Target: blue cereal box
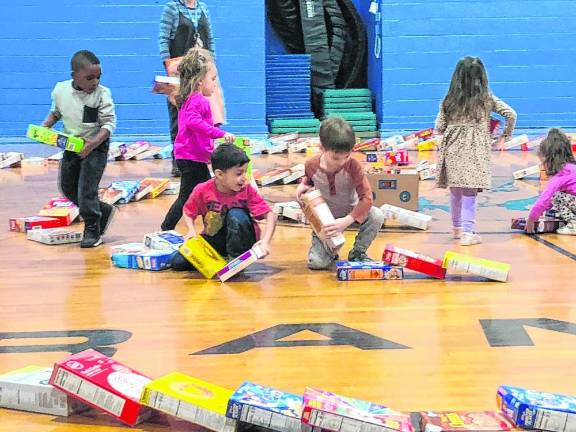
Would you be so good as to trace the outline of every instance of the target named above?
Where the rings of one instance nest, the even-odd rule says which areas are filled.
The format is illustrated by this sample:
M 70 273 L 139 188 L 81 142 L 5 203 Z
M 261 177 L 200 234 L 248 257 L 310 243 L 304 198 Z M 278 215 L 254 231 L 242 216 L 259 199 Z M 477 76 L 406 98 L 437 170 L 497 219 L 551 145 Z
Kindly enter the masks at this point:
M 184 242 L 184 238 L 181 234 L 174 230 L 166 231 L 146 234 L 144 237 L 144 244 L 148 247 L 152 249 L 163 250 L 172 250 L 170 251 L 178 250 Z
M 111 260 L 114 266 L 121 268 L 138 269 L 138 265 L 137 258 L 138 254 L 142 254 L 149 250 L 144 244 L 140 243 L 129 243 L 111 247 Z
M 303 398 L 300 396 L 249 382 L 244 382 L 234 393 L 229 401 L 226 416 L 238 420 L 245 423 L 262 427 L 279 432 L 300 432 L 302 427 L 300 418 L 302 411 Z
M 122 192 L 122 196 L 119 200 L 120 203 L 126 203 L 130 202 L 135 195 L 138 190 L 140 186 L 140 181 L 115 181 L 111 183 L 111 188 Z
M 404 273 L 402 267 L 395 267 L 383 262 L 358 262 L 340 261 L 336 263 L 337 277 L 338 281 L 371 280 L 394 280 L 403 279 Z
M 569 432 L 576 431 L 576 398 L 557 394 L 547 393 L 508 386 L 500 386 L 497 393 L 497 402 L 500 409 L 517 427 L 521 427 L 525 429 L 535 429 L 554 432 Z
M 145 270 L 158 271 L 164 270 L 170 268 L 171 264 L 171 257 L 174 251 L 170 250 L 148 250 L 147 252 L 141 253 L 136 256 L 137 265 L 139 269 Z

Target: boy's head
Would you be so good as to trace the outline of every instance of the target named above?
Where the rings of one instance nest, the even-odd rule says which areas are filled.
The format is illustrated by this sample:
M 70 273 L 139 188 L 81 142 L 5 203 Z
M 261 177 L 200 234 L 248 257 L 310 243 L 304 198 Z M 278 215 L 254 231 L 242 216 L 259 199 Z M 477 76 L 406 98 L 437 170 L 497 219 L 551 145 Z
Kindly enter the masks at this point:
M 218 185 L 227 192 L 239 192 L 246 183 L 246 170 L 249 159 L 245 152 L 233 144 L 221 144 L 213 152 L 211 158 L 212 168 Z
M 75 87 L 87 93 L 91 93 L 95 91 L 99 84 L 101 75 L 100 61 L 96 55 L 90 51 L 83 50 L 75 53 L 71 60 L 71 64 L 73 83 Z
M 355 134 L 350 124 L 344 119 L 336 117 L 331 117 L 326 119 L 321 123 L 320 132 L 320 141 L 326 162 L 329 170 L 337 170 L 349 160 L 352 150 L 355 144 Z

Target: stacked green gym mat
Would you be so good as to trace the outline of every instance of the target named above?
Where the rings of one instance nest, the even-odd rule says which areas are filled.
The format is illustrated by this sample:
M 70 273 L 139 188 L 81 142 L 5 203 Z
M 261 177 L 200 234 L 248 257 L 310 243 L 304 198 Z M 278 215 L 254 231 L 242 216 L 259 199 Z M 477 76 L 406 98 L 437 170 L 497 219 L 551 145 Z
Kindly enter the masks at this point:
M 316 134 L 319 132 L 320 122 L 319 120 L 314 118 L 309 119 L 303 118 L 305 119 L 270 119 L 270 130 L 272 134 L 280 134 L 296 132 L 303 133 L 311 133 Z
M 377 132 L 377 126 L 376 116 L 372 111 L 372 99 L 370 89 L 328 89 L 323 92 L 322 103 L 322 108 L 324 117 L 337 116 L 341 117 L 350 122 L 355 132 Z

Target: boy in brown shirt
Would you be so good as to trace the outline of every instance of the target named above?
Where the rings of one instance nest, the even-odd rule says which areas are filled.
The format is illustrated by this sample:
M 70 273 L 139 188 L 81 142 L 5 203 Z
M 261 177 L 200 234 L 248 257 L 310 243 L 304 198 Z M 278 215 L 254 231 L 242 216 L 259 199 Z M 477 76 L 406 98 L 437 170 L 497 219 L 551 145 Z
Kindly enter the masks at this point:
M 360 223 L 360 228 L 348 257 L 348 261 L 370 261 L 365 252 L 376 237 L 384 221 L 382 210 L 372 206 L 373 201 L 371 188 L 360 163 L 350 156 L 355 142 L 355 135 L 349 123 L 341 118 L 328 118 L 321 123 L 320 133 L 321 153 L 307 160 L 305 164 L 305 176 L 296 191 L 296 197 L 299 202 L 303 193 L 314 188 L 319 190 L 335 218 L 335 222 L 324 227 L 320 237 L 330 238 L 343 231 L 355 222 Z M 311 245 L 308 256 L 308 267 L 313 270 L 329 269 L 338 258 L 337 251 L 331 251 L 313 232 Z

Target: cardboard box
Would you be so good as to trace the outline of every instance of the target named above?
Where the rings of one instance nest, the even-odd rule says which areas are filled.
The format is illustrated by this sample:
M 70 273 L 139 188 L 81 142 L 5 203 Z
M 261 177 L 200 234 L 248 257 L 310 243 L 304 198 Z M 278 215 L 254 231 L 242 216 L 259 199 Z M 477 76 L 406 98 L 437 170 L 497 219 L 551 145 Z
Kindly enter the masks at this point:
M 576 398 L 574 397 L 536 391 L 504 385 L 499 387 L 497 394 L 497 404 L 504 414 L 518 427 L 526 429 L 533 429 L 556 432 L 572 432 L 576 430 Z
M 540 171 L 540 167 L 539 165 L 535 165 L 530 167 L 519 170 L 513 172 L 513 176 L 516 180 L 531 176 L 538 176 L 539 178 Z
M 304 171 L 295 171 L 297 172 L 293 172 L 286 177 L 285 176 L 282 180 L 282 184 L 289 184 L 295 182 L 296 182 L 303 177 L 304 177 L 305 173 Z
M 138 201 L 144 198 L 149 194 L 153 191 L 152 190 L 153 186 L 150 184 L 144 184 L 141 182 L 138 188 L 132 198 L 132 201 Z
M 420 417 L 421 421 L 420 424 L 423 432 L 457 432 L 461 431 L 482 432 L 494 432 L 509 431 L 514 428 L 511 422 L 501 413 L 490 411 L 484 411 L 482 412 L 421 412 Z
M 263 257 L 263 253 L 259 246 L 253 246 L 252 248 L 229 262 L 220 270 L 217 273 L 218 276 L 221 282 L 225 282 L 232 277 L 259 259 Z
M 111 188 L 122 192 L 122 196 L 119 200 L 120 203 L 126 203 L 130 202 L 137 191 L 139 187 L 140 183 L 139 181 L 115 181 L 111 183 Z
M 82 239 L 82 233 L 65 228 L 53 228 L 49 229 L 35 229 L 27 231 L 27 239 L 49 245 L 67 244 L 80 242 Z
M 378 150 L 385 151 L 396 151 L 405 147 L 405 142 L 404 137 L 400 135 L 395 135 L 387 138 L 380 139 Z
M 142 243 L 129 243 L 127 244 L 117 245 L 111 247 L 111 260 L 114 266 L 121 268 L 138 269 L 138 264 L 137 257 L 141 254 L 145 253 L 150 250 Z
M 423 230 L 427 230 L 432 219 L 432 217 L 428 215 L 408 210 L 388 204 L 385 204 L 380 207 L 384 215 L 385 219 L 393 220 L 397 222 L 401 225 L 406 225 Z
M 382 260 L 385 262 L 425 274 L 438 279 L 445 279 L 446 270 L 443 266 L 443 260 L 438 259 L 415 253 L 415 252 L 390 245 L 387 245 L 384 251 Z
M 417 212 L 419 208 L 418 202 L 419 198 L 419 174 L 395 174 L 379 173 L 373 174 L 367 173 L 366 175 L 371 187 L 373 196 L 373 205 L 379 207 L 385 204 L 389 204 Z
M 184 237 L 178 232 L 174 230 L 169 231 L 159 232 L 145 234 L 144 239 L 144 245 L 149 248 L 159 250 L 172 250 L 170 251 L 178 250 L 184 242 Z
M 383 262 L 358 262 L 340 261 L 336 263 L 336 268 L 337 280 L 342 281 L 365 280 L 396 280 L 403 279 L 404 275 L 404 270 L 400 267 L 395 267 Z
M 303 400 L 302 396 L 300 396 L 249 382 L 245 382 L 234 392 L 229 401 L 226 414 L 228 417 L 247 424 L 262 427 L 272 431 L 281 432 L 301 432 L 302 428 L 301 417 Z
M 419 140 L 424 141 L 432 137 L 434 133 L 434 128 L 429 128 L 421 130 L 420 130 L 408 135 L 404 136 L 405 142 L 414 138 L 418 138 Z
M 158 146 L 153 146 L 151 145 L 148 150 L 145 151 L 141 153 L 137 154 L 132 158 L 135 160 L 139 160 L 152 159 L 160 152 L 161 148 Z
M 306 388 L 304 395 L 304 403 L 302 417 L 302 422 L 310 426 L 316 427 L 335 432 L 356 432 L 360 431 L 381 432 L 413 432 L 413 427 L 411 422 L 410 415 L 394 411 L 386 407 L 369 402 L 350 398 L 323 391 Z
M 541 217 L 536 223 L 534 228 L 536 233 L 552 233 L 566 224 L 564 221 L 560 219 L 548 217 Z M 512 218 L 511 229 L 524 230 L 526 229 L 526 218 Z
M 255 174 L 255 178 L 256 182 L 259 186 L 265 186 L 276 182 L 283 179 L 291 174 L 290 169 L 284 168 L 278 168 L 267 171 L 265 174 Z
M 430 164 L 428 160 L 423 160 L 417 164 L 416 169 L 417 172 L 421 181 L 435 179 L 437 174 L 437 164 Z
M 428 140 L 418 143 L 416 147 L 419 152 L 424 151 L 432 151 L 436 150 L 440 143 L 438 139 L 428 139 Z
M 288 143 L 288 153 L 293 153 L 306 152 L 307 149 L 309 145 L 309 140 L 307 139 L 298 139 L 296 142 L 292 143 Z
M 147 151 L 151 147 L 150 143 L 143 141 L 138 141 L 132 144 L 131 144 L 126 147 L 126 151 L 119 156 L 116 160 L 128 160 L 143 152 Z
M 60 151 L 47 158 L 49 162 L 54 161 L 58 162 L 63 159 L 64 151 Z
M 384 164 L 391 165 L 409 165 L 409 157 L 408 152 L 404 149 L 396 151 L 384 151 L 382 157 Z
M 39 211 L 38 215 L 41 216 L 57 218 L 62 220 L 64 225 L 69 226 L 79 215 L 79 208 L 73 203 L 66 198 L 53 198 Z
M 443 267 L 447 269 L 453 269 L 462 271 L 480 276 L 497 281 L 506 282 L 511 266 L 508 264 L 490 260 L 465 255 L 450 251 L 447 251 L 444 256 L 443 263 Z
M 274 212 L 280 217 L 293 220 L 302 223 L 307 223 L 304 213 L 297 201 L 292 201 L 290 202 L 282 202 L 274 204 Z
M 16 152 L 10 152 L 6 153 L 0 153 L 0 169 L 2 168 L 6 168 L 18 165 L 23 158 L 24 158 L 24 154 Z
M 380 149 L 380 138 L 373 138 L 366 140 L 356 144 L 353 148 L 354 153 L 355 152 L 364 151 L 375 151 L 379 149 Z
M 148 177 L 141 180 L 141 185 L 147 186 L 151 186 L 151 190 L 149 194 L 149 198 L 156 198 L 168 188 L 170 181 L 168 178 L 154 178 Z
M 9 221 L 10 231 L 21 232 L 26 232 L 29 230 L 48 229 L 52 228 L 56 228 L 65 226 L 65 222 L 63 219 L 50 217 L 32 216 L 27 217 L 19 218 L 11 218 Z
M 20 162 L 20 166 L 23 168 L 27 168 L 38 167 L 47 166 L 48 162 L 49 161 L 45 158 L 37 157 L 33 157 L 29 158 L 23 159 Z
M 238 421 L 225 417 L 228 404 L 233 392 L 225 388 L 177 372 L 173 372 L 149 383 L 145 387 L 140 400 L 145 405 L 157 410 L 217 432 L 234 432 Z
M 59 132 L 49 128 L 30 124 L 28 128 L 26 136 L 31 139 L 49 145 L 56 146 L 65 150 L 78 153 L 82 151 L 84 147 L 84 140 L 81 138 Z
M 210 279 L 214 277 L 218 271 L 225 267 L 227 263 L 213 247 L 200 235 L 189 239 L 180 247 L 179 251 L 204 277 Z
M 30 412 L 60 416 L 66 416 L 89 409 L 89 407 L 70 397 L 68 395 L 48 384 L 52 371 L 51 367 L 29 366 L 0 375 L 0 407 Z
M 516 147 L 521 146 L 523 151 L 524 151 L 528 150 L 527 145 L 529 141 L 529 139 L 527 135 L 523 134 L 513 138 L 509 140 L 504 143 L 504 149 L 508 150 L 513 148 Z
M 124 154 L 126 153 L 127 149 L 127 144 L 123 142 L 113 142 L 109 144 L 108 156 L 108 160 L 116 160 Z
M 102 188 L 98 190 L 99 200 L 112 205 L 118 202 L 122 198 L 123 192 L 120 190 L 115 189 L 111 187 L 106 188 Z
M 160 150 L 154 157 L 158 159 L 171 159 L 172 157 L 173 146 L 170 144 L 161 148 Z
M 179 194 L 180 186 L 180 182 L 174 182 L 170 181 L 167 187 L 162 193 L 165 195 L 177 195 Z
M 171 258 L 174 252 L 170 250 L 149 250 L 136 254 L 136 261 L 138 269 L 144 270 L 155 271 L 160 271 L 165 270 L 171 267 Z
M 78 400 L 106 413 L 128 425 L 133 426 L 146 419 L 151 412 L 140 404 L 139 399 L 145 385 L 151 382 L 149 378 L 102 354 L 92 349 L 88 349 L 56 362 L 50 380 L 50 384 L 70 395 Z

